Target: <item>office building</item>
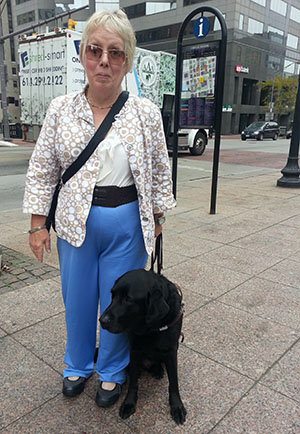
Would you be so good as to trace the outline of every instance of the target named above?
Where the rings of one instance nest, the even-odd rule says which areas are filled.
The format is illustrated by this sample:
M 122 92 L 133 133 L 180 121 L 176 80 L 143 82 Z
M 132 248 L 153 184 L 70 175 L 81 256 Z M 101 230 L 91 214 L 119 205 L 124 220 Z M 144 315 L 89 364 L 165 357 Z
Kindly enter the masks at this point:
M 224 106 L 222 129 L 222 134 L 236 134 L 253 121 L 267 119 L 271 116 L 262 105 L 261 93 L 257 83 L 269 79 L 273 79 L 276 75 L 287 76 L 299 74 L 300 52 L 300 0 L 246 0 L 242 2 L 237 0 L 179 0 L 175 2 L 143 2 L 139 0 L 121 0 L 120 5 L 127 13 L 136 32 L 138 46 L 156 51 L 161 50 L 176 54 L 176 42 L 179 29 L 182 22 L 195 9 L 202 6 L 212 6 L 218 8 L 222 13 L 225 19 L 228 31 L 228 38 L 224 96 L 223 100 Z M 220 38 L 220 28 L 218 20 L 212 15 L 205 13 L 210 22 L 210 31 L 205 39 L 201 40 L 194 37 L 192 25 L 188 26 L 185 34 L 184 45 L 194 45 L 200 43 L 206 43 Z M 281 116 L 280 123 L 285 125 L 288 121 L 288 112 L 285 116 Z

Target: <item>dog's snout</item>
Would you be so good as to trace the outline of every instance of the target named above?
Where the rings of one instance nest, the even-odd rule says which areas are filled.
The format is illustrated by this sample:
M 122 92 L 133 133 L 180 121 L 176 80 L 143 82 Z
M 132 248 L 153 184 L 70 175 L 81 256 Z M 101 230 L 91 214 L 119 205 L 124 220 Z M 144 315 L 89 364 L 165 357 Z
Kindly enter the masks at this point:
M 109 313 L 105 312 L 101 315 L 100 320 L 101 325 L 103 328 L 107 328 L 109 325 L 111 321 L 111 315 Z

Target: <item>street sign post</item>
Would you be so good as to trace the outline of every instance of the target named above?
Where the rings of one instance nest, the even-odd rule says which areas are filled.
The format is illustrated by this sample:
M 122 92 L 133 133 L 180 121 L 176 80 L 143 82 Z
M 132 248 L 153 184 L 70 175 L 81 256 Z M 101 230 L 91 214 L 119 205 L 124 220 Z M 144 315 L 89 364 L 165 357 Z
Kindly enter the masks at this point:
M 222 13 L 216 8 L 208 6 L 204 6 L 196 9 L 189 14 L 183 22 L 180 28 L 177 41 L 175 101 L 174 125 L 173 148 L 173 163 L 172 168 L 173 190 L 174 195 L 176 198 L 177 171 L 178 151 L 178 133 L 179 127 L 186 123 L 188 127 L 192 128 L 201 123 L 207 123 L 207 127 L 212 127 L 215 131 L 213 166 L 210 213 L 215 215 L 216 209 L 216 202 L 219 156 L 222 113 L 224 82 L 227 39 L 227 27 Z M 221 30 L 221 39 L 205 43 L 205 37 L 209 34 L 210 26 L 208 18 L 204 16 L 205 12 L 213 15 L 218 19 Z M 193 18 L 200 14 L 200 17 L 193 23 L 193 32 L 198 41 L 192 47 L 188 46 L 182 47 L 184 33 L 187 26 Z M 196 78 L 194 73 L 203 67 L 203 62 L 201 65 L 201 53 L 203 53 L 203 42 L 212 51 L 210 59 L 204 59 L 205 67 L 208 72 L 207 81 L 201 73 Z M 183 81 L 183 72 L 184 68 L 193 68 L 192 75 L 193 80 L 192 84 L 188 79 Z M 206 96 L 203 93 L 203 86 L 205 86 Z M 185 54 L 190 50 L 190 56 Z

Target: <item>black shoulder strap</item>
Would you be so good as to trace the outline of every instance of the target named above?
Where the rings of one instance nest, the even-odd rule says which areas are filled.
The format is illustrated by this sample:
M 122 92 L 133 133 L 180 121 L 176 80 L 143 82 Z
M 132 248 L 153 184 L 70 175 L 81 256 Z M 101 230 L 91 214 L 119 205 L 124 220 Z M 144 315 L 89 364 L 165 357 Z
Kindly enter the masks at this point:
M 49 232 L 52 224 L 55 231 L 55 219 L 54 217 L 58 199 L 58 195 L 61 187 L 65 183 L 82 167 L 92 154 L 98 145 L 105 137 L 111 126 L 115 116 L 121 109 L 127 100 L 129 95 L 128 91 L 123 91 L 119 96 L 116 102 L 115 102 L 107 115 L 94 135 L 91 139 L 86 147 L 80 154 L 77 158 L 66 170 L 57 184 L 53 195 L 51 204 L 50 208 L 45 224 Z
M 63 174 L 61 179 L 63 184 L 65 184 L 85 163 L 93 153 L 97 147 L 100 142 L 104 139 L 111 126 L 113 121 L 116 114 L 118 114 L 128 98 L 129 94 L 127 91 L 123 91 L 113 105 L 103 121 L 94 135 L 91 139 L 86 147 L 80 154 L 77 158 L 68 168 Z

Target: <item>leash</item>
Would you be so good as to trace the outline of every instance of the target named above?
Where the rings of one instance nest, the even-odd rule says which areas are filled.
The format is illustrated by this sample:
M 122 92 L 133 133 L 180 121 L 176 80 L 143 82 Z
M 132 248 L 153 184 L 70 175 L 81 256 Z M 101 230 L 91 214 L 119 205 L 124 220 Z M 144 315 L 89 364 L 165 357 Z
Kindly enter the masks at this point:
M 161 275 L 161 271 L 163 268 L 163 244 L 162 231 L 156 238 L 155 244 L 154 253 L 152 251 L 151 258 L 151 270 L 154 271 L 154 266 L 157 261 L 157 274 Z
M 156 262 L 157 267 L 157 274 L 160 275 L 163 268 L 163 249 L 162 232 L 156 238 L 155 244 L 154 253 L 152 251 L 151 258 L 151 271 L 155 271 L 154 268 Z M 166 331 L 175 324 L 183 317 L 184 311 L 184 303 L 181 303 L 181 307 L 178 314 L 172 322 L 160 328 L 156 329 L 156 331 Z M 174 283 L 181 298 L 182 301 L 183 295 L 182 291 L 180 287 L 177 283 Z M 181 331 L 180 335 L 181 339 L 181 344 L 184 340 L 184 335 Z

